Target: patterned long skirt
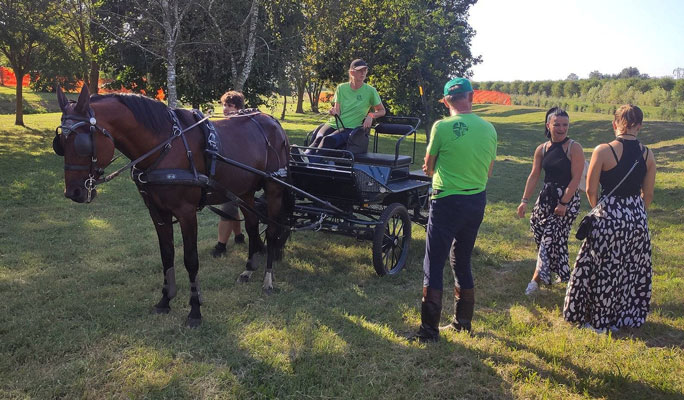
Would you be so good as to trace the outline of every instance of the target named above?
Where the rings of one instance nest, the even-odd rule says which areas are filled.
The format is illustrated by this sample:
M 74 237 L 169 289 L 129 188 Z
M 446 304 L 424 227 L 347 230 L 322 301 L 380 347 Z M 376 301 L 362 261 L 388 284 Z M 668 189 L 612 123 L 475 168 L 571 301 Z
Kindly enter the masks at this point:
M 568 249 L 568 236 L 572 225 L 578 214 L 580 207 L 580 198 L 578 192 L 575 193 L 568 206 L 565 216 L 554 215 L 554 210 L 557 205 L 559 198 L 563 195 L 565 188 L 552 183 L 546 183 L 541 191 L 533 209 L 530 220 L 531 230 L 538 248 L 536 268 L 543 283 L 550 284 L 552 273 L 556 273 L 562 282 L 567 282 L 570 276 Z
M 569 282 L 565 298 L 563 312 L 565 320 L 583 325 L 587 323 L 598 329 L 614 327 L 639 327 L 644 323 L 649 310 L 652 286 L 652 274 L 651 245 L 646 214 L 641 196 L 633 196 L 624 198 L 610 197 L 599 209 L 592 230 L 581 246 L 576 263 Z

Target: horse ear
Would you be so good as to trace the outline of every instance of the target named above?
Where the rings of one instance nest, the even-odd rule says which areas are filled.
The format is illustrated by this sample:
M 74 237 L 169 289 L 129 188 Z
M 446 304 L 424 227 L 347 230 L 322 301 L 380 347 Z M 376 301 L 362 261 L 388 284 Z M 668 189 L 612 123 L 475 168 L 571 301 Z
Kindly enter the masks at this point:
M 75 107 L 75 111 L 80 114 L 86 114 L 89 108 L 90 98 L 88 87 L 84 84 Z
M 64 94 L 60 86 L 58 85 L 57 84 L 56 89 L 57 97 L 60 108 L 62 112 L 66 112 L 66 107 L 68 103 L 68 100 Z

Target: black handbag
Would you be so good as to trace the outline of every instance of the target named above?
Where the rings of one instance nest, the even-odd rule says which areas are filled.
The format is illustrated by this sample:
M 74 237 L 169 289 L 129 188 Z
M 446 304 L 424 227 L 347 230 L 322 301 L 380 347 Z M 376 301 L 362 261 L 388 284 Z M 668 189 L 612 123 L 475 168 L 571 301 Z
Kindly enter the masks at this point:
M 575 237 L 579 240 L 584 240 L 588 236 L 591 231 L 593 224 L 596 219 L 595 215 L 591 214 L 586 214 L 582 219 L 579 224 Z
M 613 188 L 609 194 L 601 198 L 599 202 L 588 214 L 584 216 L 580 222 L 575 236 L 579 240 L 583 240 L 587 238 L 590 233 L 594 225 L 597 220 L 595 213 L 607 198 L 611 196 L 618 187 L 623 183 L 639 162 L 638 157 L 631 168 L 617 185 Z

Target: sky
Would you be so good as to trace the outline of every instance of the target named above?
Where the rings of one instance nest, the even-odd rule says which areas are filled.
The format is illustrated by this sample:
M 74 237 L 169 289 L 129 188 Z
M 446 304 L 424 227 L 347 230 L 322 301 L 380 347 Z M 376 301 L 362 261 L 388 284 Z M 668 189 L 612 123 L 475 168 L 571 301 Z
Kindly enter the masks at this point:
M 469 23 L 477 31 L 471 43 L 472 54 L 482 56 L 482 62 L 472 69 L 474 81 L 553 80 L 564 79 L 573 72 L 581 78 L 587 78 L 590 72 L 597 70 L 605 74 L 617 74 L 625 67 L 635 67 L 652 77 L 672 76 L 674 68 L 684 68 L 684 0 L 479 0 L 471 9 Z

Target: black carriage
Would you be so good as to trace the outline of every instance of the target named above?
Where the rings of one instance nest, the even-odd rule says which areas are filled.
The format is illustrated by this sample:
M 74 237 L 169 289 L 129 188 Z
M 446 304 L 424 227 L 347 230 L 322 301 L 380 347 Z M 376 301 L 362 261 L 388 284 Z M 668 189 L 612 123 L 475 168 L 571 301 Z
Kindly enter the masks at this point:
M 296 204 L 290 222 L 293 230 L 313 230 L 330 232 L 372 241 L 372 251 L 373 265 L 378 275 L 394 274 L 400 271 L 407 261 L 411 237 L 411 222 L 426 225 L 431 182 L 421 170 L 411 171 L 415 159 L 416 137 L 420 119 L 408 117 L 385 117 L 372 128 L 372 151 L 356 154 L 346 150 L 326 150 L 313 156 L 304 155 L 305 150 L 317 150 L 304 146 L 291 146 L 291 159 L 289 167 L 290 182 L 296 189 Z M 394 154 L 378 153 L 379 135 L 397 135 Z M 404 140 L 412 137 L 412 155 L 400 154 L 400 148 Z

